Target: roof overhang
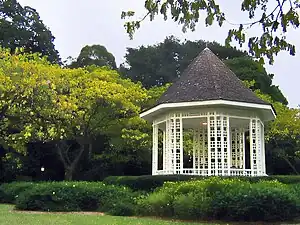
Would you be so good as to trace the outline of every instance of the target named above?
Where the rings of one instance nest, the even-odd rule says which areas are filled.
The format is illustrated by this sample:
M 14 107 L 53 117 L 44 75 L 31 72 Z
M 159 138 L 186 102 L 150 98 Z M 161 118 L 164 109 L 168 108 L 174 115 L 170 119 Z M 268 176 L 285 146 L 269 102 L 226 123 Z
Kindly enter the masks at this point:
M 233 101 L 225 100 L 209 100 L 207 101 L 183 102 L 175 103 L 164 103 L 156 106 L 140 114 L 140 117 L 148 121 L 152 121 L 156 116 L 169 110 L 176 110 L 185 108 L 198 107 L 202 107 L 223 106 L 230 106 L 236 108 L 241 108 L 248 109 L 259 110 L 263 113 L 264 117 L 264 121 L 270 121 L 275 119 L 276 118 L 276 114 L 272 106 L 273 105 L 266 104 L 262 104 L 250 103 Z

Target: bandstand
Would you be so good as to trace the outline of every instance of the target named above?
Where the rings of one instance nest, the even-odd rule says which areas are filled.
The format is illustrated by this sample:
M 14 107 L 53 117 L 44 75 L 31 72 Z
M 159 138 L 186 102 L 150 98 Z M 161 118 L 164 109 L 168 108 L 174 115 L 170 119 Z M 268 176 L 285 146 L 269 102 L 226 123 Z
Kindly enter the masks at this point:
M 187 175 L 214 176 L 266 176 L 264 132 L 264 123 L 274 119 L 276 115 L 271 105 L 256 97 L 254 93 L 244 85 L 232 71 L 209 49 L 205 48 L 190 64 L 179 79 L 171 85 L 159 100 L 156 106 L 142 113 L 141 117 L 152 123 L 153 129 L 152 170 L 152 175 L 182 174 Z

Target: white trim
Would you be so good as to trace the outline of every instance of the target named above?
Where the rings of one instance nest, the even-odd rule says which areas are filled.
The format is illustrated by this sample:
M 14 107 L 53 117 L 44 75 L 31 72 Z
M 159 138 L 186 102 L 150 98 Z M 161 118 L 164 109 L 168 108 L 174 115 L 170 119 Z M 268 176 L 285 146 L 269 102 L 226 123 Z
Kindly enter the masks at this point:
M 208 101 L 186 102 L 174 103 L 164 103 L 156 106 L 140 114 L 141 119 L 142 118 L 155 112 L 162 109 L 169 108 L 185 107 L 198 106 L 220 105 L 228 105 L 233 106 L 244 107 L 260 109 L 269 110 L 271 111 L 275 119 L 276 115 L 271 105 L 258 104 L 254 103 L 249 103 L 233 101 L 223 100 L 210 100 Z

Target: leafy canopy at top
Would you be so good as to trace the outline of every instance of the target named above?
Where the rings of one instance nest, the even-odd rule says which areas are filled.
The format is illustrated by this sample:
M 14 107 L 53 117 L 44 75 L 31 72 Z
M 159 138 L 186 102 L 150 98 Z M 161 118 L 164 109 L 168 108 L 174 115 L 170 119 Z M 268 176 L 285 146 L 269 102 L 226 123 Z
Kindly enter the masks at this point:
M 50 30 L 45 26 L 36 10 L 32 8 L 27 6 L 23 7 L 15 0 L 0 0 L 0 46 L 6 48 L 10 48 L 14 52 L 18 48 L 23 48 L 27 52 L 37 53 L 41 53 L 43 56 L 47 56 L 49 61 L 53 63 L 60 63 L 61 61 L 58 52 L 53 44 L 54 38 Z
M 128 19 L 124 25 L 128 34 L 132 38 L 134 33 L 141 25 L 142 21 L 149 17 L 152 22 L 157 15 L 161 14 L 166 21 L 169 17 L 174 21 L 182 25 L 184 33 L 187 29 L 194 30 L 201 17 L 204 17 L 206 26 L 211 26 L 215 21 L 221 27 L 225 21 L 235 26 L 228 31 L 228 36 L 225 43 L 229 45 L 234 38 L 241 46 L 246 42 L 246 30 L 257 24 L 261 27 L 261 34 L 257 36 L 249 37 L 248 40 L 249 53 L 259 59 L 263 62 L 264 55 L 269 59 L 269 63 L 273 63 L 274 59 L 274 55 L 278 54 L 281 50 L 288 51 L 291 55 L 295 55 L 295 46 L 286 39 L 286 34 L 290 29 L 299 27 L 299 16 L 298 12 L 300 7 L 300 0 L 241 0 L 241 11 L 248 13 L 249 23 L 240 23 L 234 24 L 228 20 L 220 5 L 214 0 L 145 0 L 144 6 L 147 12 L 141 20 L 129 19 L 135 16 L 135 12 L 132 11 L 122 12 L 121 17 Z M 231 4 L 238 4 L 237 1 Z

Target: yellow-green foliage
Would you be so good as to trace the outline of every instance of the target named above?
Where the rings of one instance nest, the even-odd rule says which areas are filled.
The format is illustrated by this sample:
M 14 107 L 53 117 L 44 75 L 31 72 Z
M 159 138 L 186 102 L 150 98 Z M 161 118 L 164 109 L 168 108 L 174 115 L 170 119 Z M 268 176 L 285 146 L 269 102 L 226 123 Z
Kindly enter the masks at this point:
M 136 84 L 127 79 L 121 79 L 117 72 L 105 67 L 100 68 L 96 67 L 84 69 L 72 69 L 62 68 L 57 65 L 51 65 L 43 58 L 36 54 L 11 54 L 8 50 L 0 49 L 0 111 L 2 117 L 0 126 L 2 142 L 15 148 L 20 150 L 24 144 L 29 141 L 36 140 L 48 141 L 48 140 L 71 139 L 85 136 L 92 136 L 98 133 L 106 133 L 110 134 L 117 131 L 121 133 L 123 128 L 124 138 L 126 138 L 127 126 L 131 129 L 130 124 L 137 124 L 141 121 L 137 118 L 142 105 L 148 98 L 147 92 L 140 84 Z M 8 128 L 15 127 L 19 132 L 12 134 L 8 134 Z M 139 139 L 144 138 L 142 133 L 136 133 L 141 136 L 134 139 Z

